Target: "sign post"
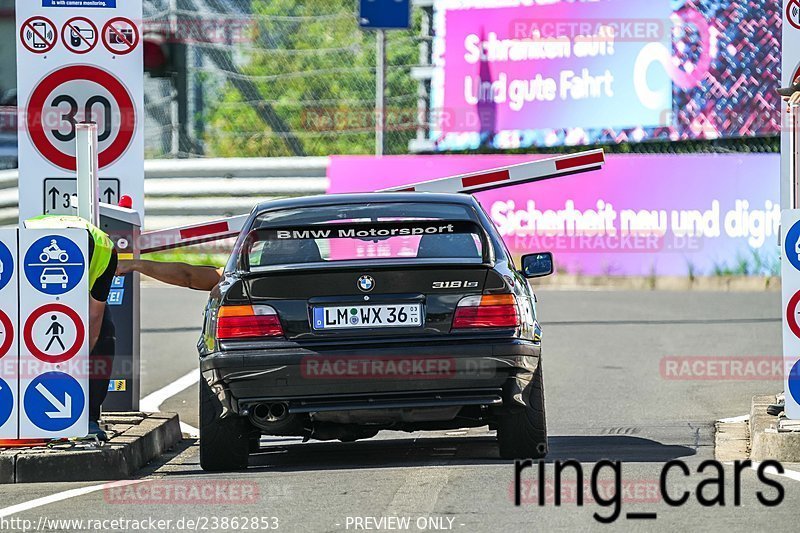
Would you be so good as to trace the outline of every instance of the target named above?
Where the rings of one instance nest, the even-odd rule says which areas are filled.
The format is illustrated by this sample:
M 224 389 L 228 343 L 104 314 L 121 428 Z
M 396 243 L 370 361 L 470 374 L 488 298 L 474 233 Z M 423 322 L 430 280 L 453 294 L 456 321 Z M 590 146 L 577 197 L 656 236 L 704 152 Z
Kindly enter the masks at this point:
M 98 128 L 96 155 L 101 186 L 98 191 L 98 201 L 115 204 L 123 194 L 132 197 L 134 209 L 143 214 L 144 179 L 143 108 L 143 49 L 141 41 L 142 0 L 75 0 L 68 2 L 52 0 L 16 0 L 18 96 L 20 121 L 26 131 L 19 135 L 19 222 L 41 214 L 76 214 L 72 199 L 77 190 L 76 138 L 82 123 L 95 122 Z
M 785 414 L 789 419 L 800 420 L 800 325 L 800 248 L 800 155 L 800 106 L 781 105 L 781 205 L 783 210 L 781 223 L 782 247 L 781 276 L 782 283 Z M 783 0 L 782 49 L 782 87 L 792 86 L 800 68 L 800 2 L 796 0 Z
M 787 418 L 796 420 L 800 418 L 800 209 L 788 209 L 783 211 L 781 225 L 783 232 L 781 275 L 782 279 L 783 325 L 783 336 L 785 411 Z
M 0 439 L 16 439 L 18 434 L 17 413 L 19 402 L 18 388 L 19 368 L 18 334 L 17 253 L 17 231 L 14 229 L 0 230 Z
M 20 230 L 19 260 L 20 372 L 19 385 L 20 395 L 19 438 L 54 438 L 86 435 L 88 430 L 89 364 L 88 287 L 88 234 L 85 230 L 68 229 L 64 230 Z
M 76 161 L 77 171 L 77 180 L 78 216 L 87 220 L 97 226 L 99 225 L 99 182 L 97 176 L 98 161 L 97 154 L 97 124 L 79 124 L 76 126 L 77 136 Z
M 359 22 L 361 29 L 376 30 L 376 94 L 375 117 L 375 134 L 376 156 L 382 156 L 384 151 L 385 109 L 384 99 L 385 91 L 385 76 L 386 72 L 385 59 L 386 52 L 385 43 L 385 29 L 408 29 L 410 25 L 410 0 L 360 0 Z

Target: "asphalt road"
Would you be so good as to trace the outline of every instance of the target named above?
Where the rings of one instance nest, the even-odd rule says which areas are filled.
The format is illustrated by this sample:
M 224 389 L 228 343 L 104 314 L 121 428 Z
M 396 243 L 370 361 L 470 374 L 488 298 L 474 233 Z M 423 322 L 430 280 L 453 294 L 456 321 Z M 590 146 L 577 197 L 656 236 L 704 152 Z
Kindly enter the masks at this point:
M 735 506 L 734 467 L 725 465 L 720 486 L 706 486 L 701 493 L 708 497 L 724 492 L 724 505 L 701 506 L 694 492 L 700 482 L 721 475 L 710 469 L 698 474 L 699 464 L 713 458 L 713 421 L 747 413 L 752 394 L 776 392 L 782 386 L 778 378 L 742 379 L 686 379 L 673 373 L 680 358 L 749 357 L 780 356 L 780 303 L 778 294 L 610 292 L 597 291 L 539 292 L 539 314 L 544 327 L 545 386 L 551 449 L 545 471 L 547 504 L 540 508 L 529 488 L 538 478 L 533 470 L 523 472 L 523 505 L 513 506 L 514 465 L 498 458 L 492 435 L 486 429 L 414 434 L 383 432 L 375 439 L 353 443 L 301 443 L 295 439 L 263 439 L 261 454 L 253 457 L 249 471 L 232 475 L 209 475 L 200 470 L 196 442 L 188 441 L 174 456 L 142 473 L 133 487 L 159 487 L 168 503 L 152 501 L 153 493 L 114 493 L 108 487 L 12 515 L 38 523 L 39 517 L 85 519 L 172 520 L 172 530 L 193 529 L 178 519 L 199 519 L 210 530 L 256 530 L 253 526 L 275 525 L 271 520 L 235 524 L 222 519 L 276 517 L 281 531 L 338 531 L 389 530 L 399 525 L 389 517 L 410 518 L 409 531 L 433 530 L 475 531 L 678 530 L 741 531 L 794 529 L 800 497 L 800 480 L 768 476 L 785 488 L 785 500 L 771 509 L 759 503 L 757 493 L 774 500 L 778 491 L 763 483 L 751 469 L 741 472 L 741 506 Z M 182 290 L 150 288 L 143 292 L 143 395 L 163 387 L 196 367 L 195 348 L 205 295 Z M 603 458 L 621 462 L 622 499 L 619 519 L 611 525 L 601 525 L 592 515 L 611 516 L 615 508 L 591 502 L 591 471 Z M 587 485 L 585 506 L 576 505 L 573 489 L 580 488 L 571 469 L 565 476 L 562 505 L 552 503 L 553 462 L 570 459 L 580 460 Z M 67 484 L 3 486 L 1 508 L 69 490 L 98 484 L 71 483 Z M 675 459 L 686 462 L 688 476 L 675 469 L 669 476 L 668 491 L 675 498 L 688 489 L 692 494 L 685 506 L 671 507 L 659 496 L 658 483 L 664 462 Z M 192 387 L 168 400 L 162 408 L 179 412 L 183 422 L 197 426 L 197 389 Z M 218 501 L 180 504 L 168 489 L 214 487 Z M 614 498 L 609 468 L 600 477 L 598 497 Z M 628 513 L 656 513 L 656 519 L 625 518 Z M 231 499 L 231 487 L 244 491 L 244 501 Z M 74 524 L 61 530 L 78 531 Z

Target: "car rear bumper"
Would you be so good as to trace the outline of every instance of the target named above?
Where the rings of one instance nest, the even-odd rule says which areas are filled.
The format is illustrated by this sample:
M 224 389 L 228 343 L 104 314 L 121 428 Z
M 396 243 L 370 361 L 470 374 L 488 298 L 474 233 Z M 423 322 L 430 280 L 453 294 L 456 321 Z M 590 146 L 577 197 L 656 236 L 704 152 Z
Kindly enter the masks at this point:
M 522 392 L 529 383 L 539 363 L 541 351 L 539 344 L 517 339 L 488 341 L 440 344 L 425 343 L 375 346 L 295 348 L 262 350 L 247 350 L 213 353 L 201 359 L 201 372 L 223 405 L 223 416 L 241 414 L 251 406 L 263 402 L 286 402 L 290 413 L 302 413 L 345 410 L 415 408 L 476 405 L 500 406 L 515 403 L 523 406 Z

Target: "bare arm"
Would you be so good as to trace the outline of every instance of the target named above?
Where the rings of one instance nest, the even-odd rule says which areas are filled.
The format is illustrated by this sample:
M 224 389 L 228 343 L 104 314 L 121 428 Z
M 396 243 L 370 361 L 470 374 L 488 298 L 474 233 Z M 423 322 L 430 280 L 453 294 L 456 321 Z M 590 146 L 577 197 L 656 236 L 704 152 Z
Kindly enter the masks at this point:
M 104 302 L 99 302 L 90 296 L 89 299 L 89 343 L 90 351 L 93 350 L 99 338 L 103 321 L 106 303 Z
M 219 283 L 223 274 L 223 269 L 209 266 L 199 266 L 176 262 L 160 262 L 144 260 L 128 260 L 120 261 L 117 270 L 117 275 L 123 275 L 132 271 L 136 271 L 168 284 L 183 287 L 199 290 L 210 291 Z

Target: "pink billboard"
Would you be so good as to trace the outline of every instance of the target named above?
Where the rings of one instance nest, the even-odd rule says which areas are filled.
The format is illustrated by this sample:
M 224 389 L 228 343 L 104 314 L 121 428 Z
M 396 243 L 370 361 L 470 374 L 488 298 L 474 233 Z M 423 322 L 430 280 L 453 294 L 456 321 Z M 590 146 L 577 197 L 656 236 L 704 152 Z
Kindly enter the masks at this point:
M 476 149 L 481 146 L 502 150 L 533 146 L 590 145 L 660 139 L 690 139 L 768 135 L 779 131 L 778 97 L 773 89 L 779 85 L 780 39 L 781 3 L 732 0 L 724 2 L 696 2 L 684 0 L 613 0 L 591 1 L 553 0 L 435 0 L 430 102 L 432 129 L 429 138 L 439 151 Z
M 778 272 L 777 234 L 780 217 L 779 194 L 779 154 L 729 154 L 723 155 L 608 155 L 604 170 L 483 192 L 476 195 L 514 255 L 542 251 L 554 251 L 559 271 L 589 275 L 711 275 L 729 273 L 760 275 Z M 333 156 L 328 171 L 330 193 L 362 192 L 488 169 L 534 160 L 543 156 L 472 155 L 402 156 L 378 158 L 363 156 Z

